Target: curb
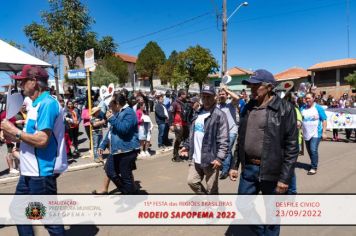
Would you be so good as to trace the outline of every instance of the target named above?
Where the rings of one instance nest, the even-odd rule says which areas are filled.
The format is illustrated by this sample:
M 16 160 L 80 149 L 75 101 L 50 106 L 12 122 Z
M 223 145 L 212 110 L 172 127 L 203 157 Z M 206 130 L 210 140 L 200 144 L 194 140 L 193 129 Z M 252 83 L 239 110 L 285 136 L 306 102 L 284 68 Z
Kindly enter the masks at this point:
M 70 172 L 82 170 L 91 168 L 95 168 L 103 166 L 103 164 L 101 163 L 87 163 L 89 164 L 85 164 L 73 166 L 69 166 L 66 172 Z M 152 157 L 140 158 L 136 158 L 139 160 L 150 160 L 158 158 L 161 154 L 162 155 L 174 149 L 170 147 L 170 148 L 165 149 L 156 151 L 156 154 L 151 156 Z M 6 184 L 16 182 L 19 178 L 19 176 L 12 176 L 8 177 L 2 178 L 0 180 L 0 184 Z

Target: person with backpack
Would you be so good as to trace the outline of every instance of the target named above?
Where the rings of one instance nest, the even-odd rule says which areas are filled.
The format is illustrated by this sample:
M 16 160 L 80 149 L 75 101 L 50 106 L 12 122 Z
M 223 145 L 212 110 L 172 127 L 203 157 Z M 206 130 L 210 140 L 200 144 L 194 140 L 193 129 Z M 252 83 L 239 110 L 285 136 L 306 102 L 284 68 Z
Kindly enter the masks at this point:
M 179 162 L 184 161 L 179 157 L 179 152 L 180 144 L 189 137 L 188 116 L 189 118 L 188 111 L 188 106 L 189 106 L 186 102 L 187 93 L 184 89 L 180 89 L 178 92 L 178 97 L 172 104 L 170 108 L 170 128 L 172 132 L 173 130 L 175 134 L 175 138 L 173 156 L 172 161 L 175 162 Z

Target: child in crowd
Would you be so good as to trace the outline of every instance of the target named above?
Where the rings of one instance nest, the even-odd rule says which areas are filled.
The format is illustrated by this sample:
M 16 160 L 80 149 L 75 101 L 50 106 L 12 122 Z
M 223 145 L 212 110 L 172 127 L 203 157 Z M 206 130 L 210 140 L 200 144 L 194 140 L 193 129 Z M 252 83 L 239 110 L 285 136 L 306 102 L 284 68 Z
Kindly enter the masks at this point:
M 338 129 L 333 129 L 333 141 L 339 141 L 338 133 Z M 339 105 L 337 101 L 335 100 L 333 100 L 331 106 L 331 108 L 339 108 Z
M 140 143 L 140 147 L 141 151 L 139 155 L 139 157 L 143 157 L 150 156 L 146 148 L 147 139 L 148 123 L 149 122 L 145 122 L 143 118 L 145 116 L 144 111 L 146 110 L 145 108 L 145 104 L 143 103 L 137 103 L 137 107 L 136 114 L 138 122 L 138 134 Z M 147 117 L 144 119 L 147 120 Z
M 100 117 L 100 113 L 101 109 L 98 107 L 94 107 L 92 110 L 91 114 L 91 118 L 90 122 L 93 128 L 92 130 L 93 132 L 93 147 L 94 157 L 94 161 L 98 163 L 103 161 L 102 157 L 98 155 L 97 151 L 100 144 L 103 138 L 103 126 L 105 125 L 106 121 Z
M 151 137 L 152 132 L 153 124 L 150 117 L 149 116 L 147 110 L 144 110 L 143 113 L 142 118 L 144 125 L 144 131 L 147 135 L 146 134 L 145 151 L 146 149 L 145 154 L 146 156 L 150 156 L 149 149 L 151 145 L 150 143 Z

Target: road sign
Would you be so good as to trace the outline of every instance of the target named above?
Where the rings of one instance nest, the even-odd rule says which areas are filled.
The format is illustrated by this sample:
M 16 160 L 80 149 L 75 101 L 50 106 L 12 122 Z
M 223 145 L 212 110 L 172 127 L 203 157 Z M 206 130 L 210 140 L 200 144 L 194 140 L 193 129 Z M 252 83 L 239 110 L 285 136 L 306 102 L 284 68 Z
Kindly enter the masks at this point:
M 69 70 L 68 73 L 68 79 L 85 79 L 86 77 L 86 73 L 85 69 L 77 69 L 73 70 Z
M 84 61 L 84 65 L 85 69 L 89 69 L 93 67 L 95 67 L 94 54 L 94 49 L 92 49 L 94 48 L 90 49 L 86 51 L 85 50 Z

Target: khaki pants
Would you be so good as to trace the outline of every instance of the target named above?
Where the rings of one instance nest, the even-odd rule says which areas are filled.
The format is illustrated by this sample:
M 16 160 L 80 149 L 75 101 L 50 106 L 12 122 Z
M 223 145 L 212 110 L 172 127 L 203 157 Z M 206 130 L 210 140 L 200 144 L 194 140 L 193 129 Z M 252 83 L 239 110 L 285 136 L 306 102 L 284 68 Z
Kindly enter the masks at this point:
M 218 194 L 218 178 L 219 170 L 217 169 L 213 169 L 212 166 L 202 168 L 200 164 L 192 163 L 191 163 L 189 168 L 188 179 L 187 177 L 187 182 L 191 189 L 197 194 Z M 202 183 L 205 175 L 205 179 L 207 187 L 205 188 Z

